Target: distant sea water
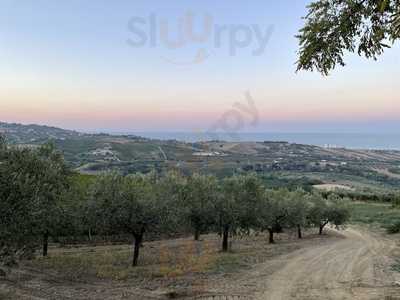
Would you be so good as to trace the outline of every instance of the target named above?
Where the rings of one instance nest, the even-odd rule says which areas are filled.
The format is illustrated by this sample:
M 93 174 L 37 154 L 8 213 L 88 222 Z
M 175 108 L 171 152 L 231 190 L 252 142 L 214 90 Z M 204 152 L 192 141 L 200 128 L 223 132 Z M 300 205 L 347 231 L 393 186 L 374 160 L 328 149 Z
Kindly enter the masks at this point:
M 202 135 L 190 132 L 134 132 L 133 134 L 153 139 L 168 140 L 175 140 L 187 142 L 194 142 L 214 139 L 217 136 L 219 140 L 230 141 L 262 142 L 263 141 L 284 141 L 294 143 L 320 146 L 325 147 L 340 147 L 352 149 L 396 150 L 400 150 L 400 134 L 369 134 L 363 133 L 359 134 L 341 133 L 254 133 L 237 133 L 236 135 L 224 134 L 219 134 L 212 136 Z

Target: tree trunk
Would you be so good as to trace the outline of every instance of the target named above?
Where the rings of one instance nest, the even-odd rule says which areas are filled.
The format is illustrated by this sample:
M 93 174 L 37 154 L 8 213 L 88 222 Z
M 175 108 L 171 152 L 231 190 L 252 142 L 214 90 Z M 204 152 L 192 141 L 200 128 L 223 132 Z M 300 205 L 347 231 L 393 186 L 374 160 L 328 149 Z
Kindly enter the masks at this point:
M 324 227 L 330 222 L 327 221 L 325 222 L 320 224 L 319 229 L 319 235 L 322 235 Z
M 274 230 L 272 229 L 268 229 L 269 235 L 269 242 L 270 244 L 274 244 L 275 243 L 274 240 Z
M 133 258 L 132 267 L 136 267 L 138 264 L 139 253 L 141 244 L 142 244 L 143 237 L 143 233 L 139 234 L 134 236 L 134 249 Z
M 330 222 L 328 221 L 325 222 L 321 224 L 320 223 L 319 230 L 319 235 L 322 235 L 324 227 Z
M 90 243 L 92 241 L 92 237 L 91 230 L 89 227 L 88 232 L 88 237 Z
M 302 229 L 300 225 L 298 225 L 297 228 L 298 238 L 301 239 L 302 239 Z
M 194 239 L 195 241 L 199 241 L 200 237 L 200 230 L 196 228 L 194 234 Z
M 46 231 L 43 236 L 43 257 L 46 257 L 48 254 L 48 243 L 49 235 L 48 231 Z
M 224 225 L 223 232 L 223 241 L 222 250 L 223 252 L 227 252 L 228 250 L 228 245 L 229 231 L 229 227 L 227 224 L 225 227 Z

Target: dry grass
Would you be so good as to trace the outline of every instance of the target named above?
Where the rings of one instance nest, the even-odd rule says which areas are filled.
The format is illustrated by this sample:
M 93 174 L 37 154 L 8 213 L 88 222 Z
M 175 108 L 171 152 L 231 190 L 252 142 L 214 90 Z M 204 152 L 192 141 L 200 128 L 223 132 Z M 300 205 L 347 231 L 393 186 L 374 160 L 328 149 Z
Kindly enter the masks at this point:
M 32 261 L 26 263 L 31 267 L 38 268 L 42 270 L 54 270 L 71 280 L 80 280 L 90 278 L 109 279 L 116 280 L 139 279 L 150 279 L 167 277 L 172 278 L 185 275 L 189 273 L 198 273 L 207 272 L 212 266 L 216 259 L 218 240 L 213 237 L 209 237 L 202 242 L 196 242 L 186 239 L 181 239 L 162 242 L 157 242 L 145 243 L 141 249 L 139 266 L 135 268 L 131 267 L 132 253 L 132 246 L 111 246 L 81 247 L 66 249 L 51 249 L 49 257 L 45 258 L 39 257 Z
M 266 236 L 250 236 L 232 239 L 231 245 L 232 251 L 225 253 L 220 252 L 221 243 L 219 237 L 215 235 L 202 236 L 202 241 L 196 242 L 191 239 L 180 239 L 145 243 L 141 250 L 139 266 L 135 268 L 131 267 L 132 251 L 131 246 L 112 246 L 80 247 L 67 249 L 63 248 L 52 248 L 48 258 L 38 258 L 25 264 L 26 266 L 45 273 L 52 272 L 66 280 L 89 282 L 103 280 L 111 280 L 134 285 L 143 289 L 171 288 L 175 290 L 187 286 L 202 288 L 215 280 L 224 280 L 267 260 L 275 256 L 291 252 L 305 246 L 309 243 L 318 243 L 326 240 L 326 236 L 322 237 L 316 236 L 314 230 L 307 235 L 305 240 L 299 242 L 294 233 L 276 235 L 276 245 L 269 245 Z

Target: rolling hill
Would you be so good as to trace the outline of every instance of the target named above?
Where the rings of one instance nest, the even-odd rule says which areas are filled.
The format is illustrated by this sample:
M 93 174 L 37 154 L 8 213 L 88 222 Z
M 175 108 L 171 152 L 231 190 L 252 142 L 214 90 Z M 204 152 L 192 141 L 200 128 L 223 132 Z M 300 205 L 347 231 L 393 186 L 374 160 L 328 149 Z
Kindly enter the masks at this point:
M 175 169 L 187 174 L 192 172 L 211 173 L 221 177 L 239 172 L 258 172 L 269 184 L 278 186 L 317 185 L 321 188 L 341 187 L 347 189 L 373 189 L 383 191 L 397 189 L 400 185 L 400 177 L 396 170 L 400 171 L 400 151 L 364 150 L 353 150 L 341 148 L 324 148 L 315 146 L 295 144 L 284 142 L 231 142 L 215 141 L 192 143 L 188 143 L 172 140 L 154 140 L 131 135 L 122 136 L 103 134 L 88 134 L 47 126 L 0 123 L 0 133 L 4 134 L 10 143 L 22 146 L 33 147 L 51 140 L 64 154 L 67 161 L 70 165 L 81 173 L 92 174 L 110 170 L 116 170 L 124 173 L 145 172 L 153 170 L 160 172 Z

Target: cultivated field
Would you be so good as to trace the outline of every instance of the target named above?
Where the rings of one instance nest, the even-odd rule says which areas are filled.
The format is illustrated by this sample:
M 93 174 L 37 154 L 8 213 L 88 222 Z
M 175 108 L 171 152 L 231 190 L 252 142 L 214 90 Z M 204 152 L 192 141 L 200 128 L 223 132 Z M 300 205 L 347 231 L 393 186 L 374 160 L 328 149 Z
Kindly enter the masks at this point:
M 0 131 L 3 131 L 8 140 L 23 147 L 36 147 L 51 139 L 63 153 L 68 164 L 81 173 L 93 175 L 106 171 L 117 170 L 125 174 L 140 172 L 145 173 L 154 170 L 160 173 L 173 169 L 189 174 L 196 172 L 203 174 L 213 174 L 221 178 L 240 172 L 256 172 L 261 175 L 266 175 L 275 180 L 284 181 L 284 186 L 298 183 L 299 179 L 303 181 L 302 186 L 311 187 L 316 184 L 338 185 L 361 190 L 372 189 L 383 193 L 397 188 L 400 183 L 400 178 L 397 173 L 400 165 L 400 151 L 386 150 L 359 150 L 339 148 L 327 148 L 283 142 L 234 142 L 214 141 L 191 143 L 186 143 L 172 140 L 166 141 L 148 139 L 135 136 L 117 136 L 102 134 L 87 134 L 44 126 L 0 123 Z

